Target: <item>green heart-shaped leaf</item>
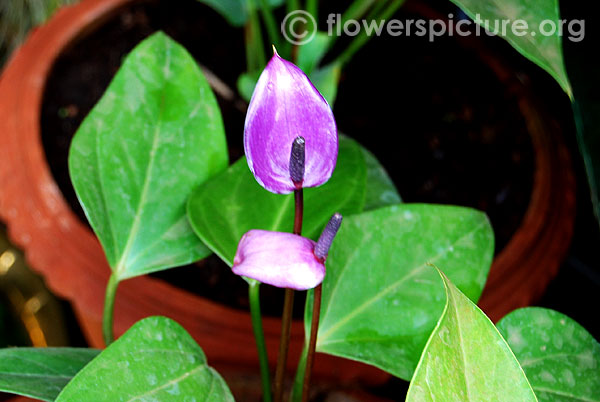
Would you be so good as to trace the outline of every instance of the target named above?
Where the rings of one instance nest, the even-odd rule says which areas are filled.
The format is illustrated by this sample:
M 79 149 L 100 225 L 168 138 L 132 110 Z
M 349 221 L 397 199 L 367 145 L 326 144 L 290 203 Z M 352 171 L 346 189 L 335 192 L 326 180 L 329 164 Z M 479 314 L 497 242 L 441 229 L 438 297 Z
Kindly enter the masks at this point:
M 180 325 L 166 317 L 150 317 L 140 321 L 130 328 L 126 333 L 113 343 L 74 377 L 58 396 L 57 402 L 78 402 L 82 401 L 111 402 L 140 400 L 149 401 L 185 401 L 198 400 L 220 402 L 234 400 L 226 384 L 217 372 L 208 366 L 203 351 Z
M 567 316 L 552 310 L 534 307 L 530 307 L 514 311 L 502 319 L 498 324 L 498 328 L 510 346 L 525 372 L 537 396 L 540 401 L 600 401 L 600 344 L 579 324 Z
M 9 348 L 0 350 L 0 391 L 21 395 L 47 401 L 54 401 L 59 393 L 71 379 L 90 361 L 101 351 L 83 348 Z
M 477 306 L 456 288 L 444 274 L 438 271 L 443 280 L 447 297 L 446 305 L 438 323 L 428 341 L 409 388 L 406 402 L 421 401 L 536 401 L 536 397 L 526 377 L 517 360 L 506 343 L 493 324 Z
M 284 195 L 273 194 L 267 191 L 258 184 L 249 169 L 245 158 L 241 158 L 227 170 L 211 179 L 197 189 L 192 195 L 188 204 L 188 213 L 192 227 L 203 241 L 228 264 L 232 265 L 238 243 L 243 234 L 252 229 L 258 229 L 289 232 L 293 230 L 294 212 L 294 194 Z M 365 158 L 362 148 L 354 141 L 347 138 L 340 138 L 338 162 L 331 178 L 326 184 L 317 188 L 308 188 L 304 190 L 304 212 L 303 235 L 314 238 L 319 236 L 321 230 L 333 213 L 339 212 L 345 215 L 361 211 L 365 202 L 365 190 L 367 175 Z
M 108 261 L 118 280 L 189 263 L 206 256 L 210 253 L 193 232 L 186 218 L 185 203 L 191 191 L 208 178 L 226 167 L 228 162 L 226 143 L 222 121 L 216 100 L 200 69 L 186 50 L 162 33 L 157 33 L 140 43 L 127 57 L 102 98 L 82 123 L 72 142 L 69 157 L 69 168 L 74 187 L 88 218 L 104 249 Z
M 345 218 L 337 235 L 326 263 L 327 271 L 323 284 L 321 315 L 317 343 L 318 351 L 372 364 L 401 378 L 410 379 L 427 340 L 444 307 L 445 299 L 443 287 L 434 270 L 427 267 L 428 262 L 446 266 L 449 275 L 472 300 L 477 300 L 482 292 L 493 256 L 494 246 L 493 232 L 485 214 L 468 208 L 419 204 L 401 204 Z M 308 330 L 312 308 L 309 296 L 306 311 L 305 322 Z

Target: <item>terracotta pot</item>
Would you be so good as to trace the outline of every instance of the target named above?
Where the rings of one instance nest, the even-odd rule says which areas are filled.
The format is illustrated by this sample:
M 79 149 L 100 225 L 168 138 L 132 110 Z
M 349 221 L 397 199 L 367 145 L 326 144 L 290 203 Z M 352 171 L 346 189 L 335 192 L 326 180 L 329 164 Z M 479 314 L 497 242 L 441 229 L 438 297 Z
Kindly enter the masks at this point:
M 38 400 L 33 399 L 25 397 L 16 397 L 8 400 L 7 402 L 37 402 Z
M 0 80 L 0 218 L 6 222 L 13 242 L 22 247 L 31 266 L 42 274 L 55 292 L 71 301 L 87 338 L 92 346 L 102 347 L 101 320 L 105 285 L 110 271 L 99 243 L 93 234 L 73 213 L 64 199 L 51 174 L 41 141 L 40 112 L 45 83 L 54 62 L 64 50 L 133 0 L 84 0 L 78 5 L 62 9 L 47 24 L 33 32 L 26 43 L 13 55 Z M 557 270 L 570 240 L 574 210 L 574 183 L 567 152 L 556 129 L 546 127 L 530 98 L 520 95 L 520 104 L 529 125 L 536 152 L 535 185 L 527 213 L 515 236 L 494 262 L 481 304 L 492 318 L 497 319 L 514 308 L 527 305 L 538 297 Z M 249 314 L 220 305 L 152 278 L 142 277 L 125 281 L 120 285 L 116 299 L 115 330 L 120 335 L 136 321 L 148 315 L 164 315 L 175 319 L 189 331 L 204 349 L 212 366 L 224 370 L 257 369 L 257 358 Z M 361 380 L 372 383 L 383 381 L 388 375 L 365 365 L 319 354 L 316 375 L 329 376 L 343 382 Z M 273 363 L 277 354 L 280 320 L 266 317 L 264 323 L 267 346 Z M 292 332 L 289 368 L 293 371 L 303 340 L 303 325 L 295 321 Z M 497 63 L 491 63 L 500 78 L 512 82 L 505 69 Z

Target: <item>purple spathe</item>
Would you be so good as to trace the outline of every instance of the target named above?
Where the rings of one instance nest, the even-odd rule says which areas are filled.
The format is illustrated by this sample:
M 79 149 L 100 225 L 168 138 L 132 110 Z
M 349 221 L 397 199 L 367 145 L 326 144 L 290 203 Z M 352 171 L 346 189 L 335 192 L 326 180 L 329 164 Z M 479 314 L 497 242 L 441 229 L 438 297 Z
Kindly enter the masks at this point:
M 301 135 L 305 140 L 305 170 L 302 187 L 314 187 L 325 183 L 331 176 L 336 164 L 338 149 L 338 138 L 336 124 L 330 107 L 305 74 L 298 67 L 275 54 L 264 69 L 257 83 L 246 115 L 244 135 L 244 147 L 249 167 L 259 184 L 271 192 L 285 194 L 295 191 L 296 187 L 290 176 L 290 150 L 295 139 Z
M 235 274 L 248 277 L 273 286 L 298 290 L 305 290 L 313 288 L 321 283 L 325 275 L 325 268 L 324 261 L 317 258 L 314 254 L 315 242 L 311 240 L 295 234 L 260 230 L 251 230 L 243 236 L 239 242 L 232 269 Z

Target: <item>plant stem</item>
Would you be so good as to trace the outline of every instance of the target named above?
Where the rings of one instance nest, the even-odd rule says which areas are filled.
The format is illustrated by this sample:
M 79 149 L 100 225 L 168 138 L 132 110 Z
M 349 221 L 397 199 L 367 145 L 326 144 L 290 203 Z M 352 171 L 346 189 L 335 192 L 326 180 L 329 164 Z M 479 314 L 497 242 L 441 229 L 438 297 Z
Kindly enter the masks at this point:
M 260 2 L 261 12 L 271 44 L 278 48 L 279 46 L 279 33 L 276 21 L 272 11 L 269 5 L 268 0 L 259 0 Z
M 307 0 L 306 3 L 306 11 L 316 20 L 314 21 L 318 21 L 318 1 L 316 0 Z
M 336 23 L 331 32 L 336 32 L 341 31 L 347 21 L 357 19 L 363 16 L 365 12 L 369 9 L 375 0 L 355 0 L 346 10 L 341 16 L 341 17 Z M 337 41 L 338 37 L 334 35 L 332 36 L 330 41 L 329 48 L 331 49 L 336 41 Z M 386 0 L 379 0 L 384 1 Z
M 362 29 L 358 36 L 356 36 L 348 46 L 331 64 L 338 63 L 340 66 L 348 62 L 354 55 L 360 49 L 370 40 L 371 36 L 367 35 L 365 31 Z M 386 20 L 393 15 L 398 8 L 406 1 L 404 0 L 392 0 L 386 9 L 378 16 L 373 15 L 370 19 L 381 20 Z
M 108 281 L 106 288 L 105 302 L 104 306 L 103 321 L 103 335 L 105 346 L 109 346 L 113 342 L 114 336 L 113 326 L 114 308 L 116 293 L 119 282 L 115 274 L 112 273 Z
M 363 16 L 364 14 L 371 6 L 376 0 L 355 0 L 347 9 L 343 14 L 339 23 L 343 26 L 345 22 L 351 19 L 357 19 Z
M 250 309 L 255 340 L 258 352 L 262 385 L 264 402 L 271 402 L 272 400 L 270 377 L 267 351 L 262 323 L 260 304 L 260 284 L 258 281 L 254 281 L 249 284 L 249 295 Z
M 283 397 L 283 386 L 289 346 L 293 310 L 294 290 L 286 288 L 282 318 L 282 324 L 280 346 L 275 376 L 274 393 L 274 398 L 275 402 L 281 402 Z M 295 216 L 293 233 L 297 235 L 301 235 L 303 216 L 303 190 L 301 188 L 294 191 L 295 205 Z
M 287 0 L 286 3 L 286 12 L 289 13 L 293 11 L 298 10 L 300 9 L 300 5 L 298 0 Z
M 292 393 L 290 401 L 295 402 L 300 402 L 302 397 L 303 384 L 306 367 L 308 350 L 306 343 L 302 350 L 302 352 L 298 364 L 296 374 L 293 385 Z
M 294 191 L 295 205 L 295 215 L 293 233 L 297 235 L 301 235 L 303 219 L 303 190 L 299 189 Z
M 275 381 L 274 398 L 275 402 L 281 402 L 283 399 L 283 386 L 288 353 L 292 318 L 294 295 L 294 290 L 290 289 L 285 289 L 284 308 L 283 306 L 282 323 L 280 345 L 275 377 Z
M 260 21 L 258 17 L 254 3 L 252 0 L 247 0 L 248 11 L 249 13 L 249 18 L 245 28 L 245 41 L 247 65 L 248 72 L 260 71 L 265 66 L 266 62 L 265 52 L 263 46 L 264 44 L 261 31 Z
M 318 285 L 314 290 L 314 296 L 312 317 L 311 321 L 310 338 L 308 346 L 308 352 L 306 360 L 306 364 L 304 378 L 302 389 L 302 401 L 304 402 L 308 401 L 311 376 L 314 363 L 314 358 L 316 346 L 318 328 L 320 313 L 321 303 L 322 285 Z

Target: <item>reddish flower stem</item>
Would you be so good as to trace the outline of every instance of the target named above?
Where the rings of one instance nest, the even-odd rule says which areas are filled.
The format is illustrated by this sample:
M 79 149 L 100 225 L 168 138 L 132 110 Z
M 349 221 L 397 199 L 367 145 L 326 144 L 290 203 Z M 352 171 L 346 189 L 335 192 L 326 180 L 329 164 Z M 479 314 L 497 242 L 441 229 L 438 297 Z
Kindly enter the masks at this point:
M 279 353 L 278 358 L 275 375 L 274 388 L 274 402 L 281 402 L 283 399 L 283 386 L 289 346 L 292 320 L 294 293 L 294 289 L 286 289 L 284 303 L 282 318 L 282 324 Z M 295 215 L 293 233 L 301 236 L 303 216 L 303 190 L 300 188 L 294 191 L 295 205 Z
M 315 353 L 317 336 L 321 305 L 322 285 L 318 285 L 314 290 L 314 299 L 309 342 L 308 351 L 303 384 L 302 389 L 302 402 L 306 402 L 308 401 L 311 376 L 314 363 L 314 359 Z

